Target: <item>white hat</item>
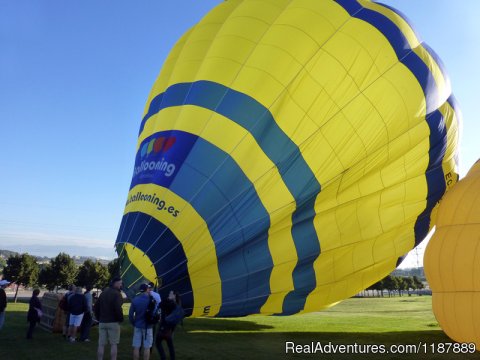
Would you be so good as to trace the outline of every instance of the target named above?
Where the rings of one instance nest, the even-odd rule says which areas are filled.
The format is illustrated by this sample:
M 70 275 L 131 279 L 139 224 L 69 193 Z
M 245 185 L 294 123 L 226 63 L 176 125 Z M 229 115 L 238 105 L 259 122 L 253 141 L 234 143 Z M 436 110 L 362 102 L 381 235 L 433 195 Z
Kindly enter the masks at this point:
M 6 280 L 0 280 L 0 286 L 2 286 L 10 284 L 10 282 Z

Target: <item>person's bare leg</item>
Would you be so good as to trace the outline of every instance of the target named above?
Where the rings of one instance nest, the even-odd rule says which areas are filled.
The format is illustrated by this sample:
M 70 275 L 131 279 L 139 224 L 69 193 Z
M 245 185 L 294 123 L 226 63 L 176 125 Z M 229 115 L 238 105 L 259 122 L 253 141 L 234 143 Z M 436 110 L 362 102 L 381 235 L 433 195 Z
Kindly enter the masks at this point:
M 103 360 L 104 350 L 104 345 L 98 345 L 97 355 L 97 359 L 99 360 Z
M 144 349 L 143 360 L 148 360 L 150 359 L 151 349 L 151 348 L 147 349 Z
M 71 336 L 70 334 L 71 338 L 75 339 L 76 338 L 77 328 L 75 325 L 72 327 Z
M 139 360 L 140 350 L 139 348 L 134 347 L 133 350 L 133 359 L 135 360 Z
M 74 331 L 75 327 L 74 325 L 70 325 L 68 329 L 68 338 L 74 338 Z
M 117 344 L 113 344 L 112 343 L 110 352 L 111 354 L 111 360 L 116 360 L 117 358 Z

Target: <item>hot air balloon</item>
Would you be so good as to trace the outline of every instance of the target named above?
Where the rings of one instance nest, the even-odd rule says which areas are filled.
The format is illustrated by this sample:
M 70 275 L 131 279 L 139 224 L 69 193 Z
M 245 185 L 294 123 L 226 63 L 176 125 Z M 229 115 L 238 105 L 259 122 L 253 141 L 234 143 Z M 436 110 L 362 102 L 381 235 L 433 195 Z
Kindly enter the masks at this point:
M 440 325 L 447 335 L 464 346 L 468 343 L 475 343 L 478 350 L 480 346 L 480 203 L 480 161 L 477 161 L 466 176 L 443 199 L 439 207 L 435 233 L 429 242 L 424 255 L 425 274 L 432 290 L 432 301 L 434 313 Z
M 127 293 L 133 294 L 142 281 L 158 281 L 162 295 L 178 289 L 189 316 L 228 317 L 261 314 L 287 315 L 320 310 L 357 293 L 391 272 L 399 260 L 428 234 L 436 204 L 457 178 L 455 159 L 459 119 L 447 76 L 434 52 L 421 42 L 404 17 L 393 9 L 368 1 L 342 0 L 229 0 L 217 6 L 179 40 L 166 60 L 148 98 L 139 133 L 133 176 L 116 244 Z

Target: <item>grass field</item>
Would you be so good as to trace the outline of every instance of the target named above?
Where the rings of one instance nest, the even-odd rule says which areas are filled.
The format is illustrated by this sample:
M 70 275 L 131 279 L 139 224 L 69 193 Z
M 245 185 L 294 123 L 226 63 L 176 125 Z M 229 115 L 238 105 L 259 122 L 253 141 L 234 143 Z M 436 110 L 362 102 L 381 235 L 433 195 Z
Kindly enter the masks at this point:
M 178 359 L 296 359 L 307 358 L 340 359 L 480 359 L 480 351 L 473 354 L 433 354 L 429 346 L 427 353 L 413 354 L 357 354 L 285 354 L 285 341 L 291 341 L 301 345 L 320 342 L 324 345 L 330 342 L 337 345 L 372 344 L 385 345 L 386 349 L 393 344 L 443 343 L 451 341 L 439 328 L 431 310 L 431 297 L 427 296 L 419 297 L 412 297 L 349 299 L 330 309 L 319 313 L 287 317 L 276 317 L 256 316 L 232 319 L 185 319 L 183 328 L 179 327 L 175 334 L 175 342 Z M 27 304 L 8 304 L 6 324 L 0 335 L 0 360 L 28 359 L 43 360 L 95 359 L 96 350 L 97 328 L 92 329 L 92 343 L 67 343 L 60 335 L 49 333 L 37 328 L 33 341 L 25 341 Z M 122 326 L 122 335 L 118 359 L 132 359 L 131 344 L 132 328 L 126 321 Z M 157 351 L 151 359 L 159 359 Z M 124 306 L 124 311 L 128 312 L 128 306 Z

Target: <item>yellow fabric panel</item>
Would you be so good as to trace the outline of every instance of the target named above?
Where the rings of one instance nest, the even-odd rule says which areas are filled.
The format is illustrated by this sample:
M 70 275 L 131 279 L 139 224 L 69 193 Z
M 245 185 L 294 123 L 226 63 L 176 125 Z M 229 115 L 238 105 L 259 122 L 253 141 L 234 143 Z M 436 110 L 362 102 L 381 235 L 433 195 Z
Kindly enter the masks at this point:
M 433 311 L 441 327 L 448 336 L 457 342 L 462 343 L 475 343 L 477 351 L 480 344 L 480 312 L 478 305 L 480 302 L 480 293 L 471 293 L 440 293 L 434 295 L 432 303 Z
M 393 49 L 382 33 L 374 28 L 370 24 L 358 19 L 352 18 L 346 23 L 339 30 L 329 42 L 321 48 L 340 63 L 358 87 L 363 90 L 375 81 L 398 61 L 395 53 Z
M 323 23 L 328 22 L 333 28 L 337 29 L 342 26 L 349 17 L 345 10 L 336 3 L 329 1 L 296 0 L 290 3 L 288 7 L 283 13 L 277 22 L 281 23 L 288 19 L 290 24 L 293 24 L 300 29 L 314 38 L 317 43 L 322 44 L 328 40 L 328 36 L 321 33 L 326 30 Z
M 321 310 L 329 307 L 342 300 L 355 294 L 359 292 L 378 280 L 378 276 L 385 276 L 389 274 L 396 263 L 396 259 L 388 259 L 388 260 L 376 263 L 368 268 L 360 270 L 343 278 L 335 278 L 334 282 L 323 284 L 318 284 L 317 288 L 308 296 L 303 313 Z M 321 265 L 316 263 L 316 273 L 318 274 L 322 272 L 317 270 L 317 268 L 328 273 L 332 272 L 331 267 L 337 259 L 334 259 Z
M 209 12 L 208 17 L 202 20 L 185 34 L 181 38 L 176 44 L 170 53 L 162 68 L 162 70 L 149 95 L 144 115 L 146 114 L 151 101 L 154 97 L 163 92 L 171 85 L 180 82 L 193 81 L 196 74 L 202 64 L 202 60 L 209 48 L 218 31 L 223 27 L 222 23 L 231 15 L 242 1 L 238 0 L 230 0 L 215 8 Z M 193 54 L 190 49 L 192 45 L 199 53 Z
M 445 198 L 439 213 L 439 217 L 437 223 L 437 227 L 457 225 L 471 225 L 480 224 L 480 193 L 478 190 L 480 187 L 480 162 L 477 162 L 468 173 L 466 178 L 462 179 L 461 183 L 455 186 L 454 191 L 451 196 Z
M 141 212 L 151 216 L 167 226 L 180 241 L 188 261 L 187 265 L 194 296 L 194 306 L 192 316 L 202 316 L 204 307 L 211 306 L 209 316 L 213 316 L 218 313 L 222 297 L 220 276 L 219 276 L 215 246 L 204 221 L 191 206 L 177 195 L 165 188 L 152 184 L 138 185 L 131 189 L 128 198 L 140 191 L 145 194 L 155 194 L 167 203 L 181 210 L 178 217 L 174 218 L 168 212 L 157 210 L 156 204 L 146 201 L 135 201 L 128 203 L 125 209 L 125 214 L 132 212 Z
M 337 28 L 348 19 L 348 15 L 338 5 L 331 2 L 314 3 L 307 1 L 291 3 L 281 11 L 277 12 L 277 18 L 269 22 L 272 24 L 264 34 L 256 48 L 250 55 L 243 68 L 233 83 L 224 85 L 230 86 L 237 90 L 250 95 L 268 108 L 273 104 L 289 84 L 296 78 L 299 71 L 316 53 L 319 46 L 326 42 Z M 325 16 L 323 11 L 328 11 L 329 22 L 325 24 Z M 306 13 L 310 14 L 306 17 L 301 16 Z M 273 64 L 271 58 L 277 59 Z M 316 32 L 321 27 L 322 32 Z
M 157 275 L 154 267 L 149 257 L 142 251 L 138 248 L 135 247 L 131 244 L 125 242 L 123 251 L 125 251 L 132 265 L 136 267 L 143 276 L 151 282 L 155 283 L 157 280 Z
M 425 272 L 433 293 L 434 305 L 433 309 L 439 323 L 448 336 L 458 342 L 475 342 L 478 348 L 480 344 L 480 310 L 480 246 L 480 162 L 477 162 L 468 173 L 466 177 L 456 184 L 446 195 L 439 206 L 435 233 L 427 247 L 424 258 Z
M 175 70 L 170 74 L 169 84 L 173 84 L 191 81 L 195 79 L 200 67 L 211 46 L 212 39 L 216 36 L 221 27 L 221 24 L 213 23 L 209 23 L 203 24 L 201 23 L 196 26 L 195 30 L 190 36 L 188 40 L 188 46 L 185 46 L 180 57 L 175 66 Z
M 277 169 L 260 148 L 251 134 L 237 124 L 222 116 L 205 109 L 189 105 L 187 106 L 166 108 L 159 113 L 153 116 L 153 120 L 147 123 L 138 141 L 137 148 L 145 138 L 157 132 L 169 130 L 182 130 L 200 136 L 227 153 L 232 157 L 253 184 L 260 199 L 271 217 L 270 221 L 272 225 L 269 231 L 269 247 L 274 265 L 270 279 L 271 293 L 284 293 L 293 289 L 292 272 L 297 260 L 296 250 L 291 233 L 291 214 L 295 210 L 294 199 L 286 187 Z M 268 300 L 264 307 L 266 313 L 281 313 L 283 297 L 278 295 Z
M 297 124 L 293 125 L 288 120 L 291 114 L 302 114 L 303 109 L 297 104 L 297 99 L 309 99 L 307 92 L 320 94 L 318 98 L 320 103 L 332 98 L 330 94 L 322 85 L 326 86 L 335 95 L 340 94 L 343 98 L 335 99 L 341 103 L 347 102 L 353 97 L 356 86 L 353 81 L 348 80 L 350 84 L 343 87 L 336 86 L 332 75 L 345 72 L 344 68 L 351 64 L 340 65 L 337 59 L 330 56 L 323 55 L 321 51 L 317 57 L 321 59 L 318 71 L 321 84 L 317 83 L 312 75 L 299 75 L 292 85 L 292 94 L 296 94 L 297 89 L 304 89 L 290 102 L 286 94 L 283 101 L 278 101 L 272 108 L 275 118 L 285 132 L 300 146 L 303 155 L 310 167 L 315 171 L 324 189 L 331 179 L 338 174 L 357 163 L 369 152 L 383 145 L 386 140 L 384 132 L 388 131 L 389 138 L 394 139 L 402 133 L 407 131 L 410 124 L 406 121 L 412 114 L 417 115 L 420 122 L 425 120 L 418 116 L 419 112 L 418 106 L 406 108 L 405 103 L 414 99 L 399 97 L 399 91 L 390 84 L 400 81 L 416 83 L 416 79 L 403 65 L 394 71 L 391 69 L 385 82 L 388 88 L 373 85 L 366 89 L 366 98 L 362 95 L 355 97 L 337 116 L 333 116 L 339 107 L 334 101 L 327 102 L 326 108 L 331 110 L 328 114 L 328 123 L 319 123 L 319 116 L 314 117 L 316 124 L 323 127 L 308 140 L 308 144 L 302 144 L 306 136 L 297 130 L 305 124 L 307 129 L 314 128 L 313 121 L 307 117 L 303 117 L 301 126 Z M 405 96 L 415 97 L 416 103 L 424 103 L 422 89 L 417 85 L 418 91 Z M 398 115 L 398 109 L 404 109 L 405 116 L 394 118 L 390 115 L 396 110 Z M 318 109 L 326 110 L 314 104 L 307 110 L 318 116 Z M 390 49 L 391 62 L 383 65 L 384 69 L 392 65 L 395 53 Z M 301 87 L 296 81 L 301 78 L 304 84 L 310 85 Z M 374 108 L 370 103 L 381 104 L 382 109 Z M 428 127 L 425 123 L 423 139 L 428 133 Z M 349 32 L 353 36 L 359 32 L 355 28 Z M 366 23 L 358 22 L 358 28 L 364 28 Z M 375 43 L 365 36 L 364 42 Z M 428 163 L 428 156 L 423 161 L 425 168 Z M 333 69 L 325 75 L 324 68 Z M 356 176 L 352 181 L 356 182 L 362 176 Z M 325 76 L 332 76 L 332 81 L 326 80 Z M 404 152 L 405 147 L 399 148 L 400 153 Z M 385 119 L 392 119 L 385 125 Z M 340 75 L 338 81 L 344 80 Z M 305 105 L 310 106 L 308 100 Z M 318 154 L 325 154 L 325 158 Z M 362 111 L 358 110 L 363 106 Z M 348 24 L 356 21 L 352 20 Z M 342 132 L 337 131 L 341 128 Z M 332 160 L 333 155 L 336 159 Z
M 379 187 L 370 193 L 363 193 L 359 196 L 358 188 L 354 183 L 350 191 L 344 191 L 340 187 L 343 181 L 340 176 L 335 182 L 329 183 L 318 196 L 315 208 L 317 213 L 314 223 L 318 233 L 322 235 L 322 249 L 330 248 L 329 238 L 333 245 L 351 242 L 345 239 L 349 237 L 360 240 L 377 236 L 383 232 L 393 229 L 400 224 L 406 222 L 412 225 L 410 238 L 413 242 L 413 225 L 418 215 L 424 208 L 424 203 L 418 200 L 426 191 L 424 175 L 418 175 L 413 178 L 400 181 L 387 188 L 383 188 L 380 180 Z M 375 176 L 381 176 L 380 170 Z

